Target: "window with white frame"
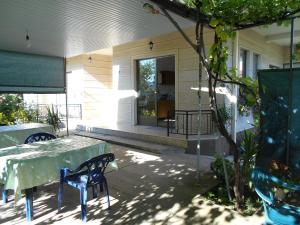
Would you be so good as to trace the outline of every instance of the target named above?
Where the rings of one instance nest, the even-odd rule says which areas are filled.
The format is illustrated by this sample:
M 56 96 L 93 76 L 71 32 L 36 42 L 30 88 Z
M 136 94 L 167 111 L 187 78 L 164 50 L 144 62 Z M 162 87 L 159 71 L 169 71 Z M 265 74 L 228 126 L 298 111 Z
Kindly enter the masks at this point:
M 255 53 L 253 55 L 253 79 L 257 79 L 257 73 L 260 67 L 260 55 Z
M 244 49 L 240 49 L 240 53 L 239 66 L 239 74 L 244 77 L 247 75 L 249 62 L 249 51 Z

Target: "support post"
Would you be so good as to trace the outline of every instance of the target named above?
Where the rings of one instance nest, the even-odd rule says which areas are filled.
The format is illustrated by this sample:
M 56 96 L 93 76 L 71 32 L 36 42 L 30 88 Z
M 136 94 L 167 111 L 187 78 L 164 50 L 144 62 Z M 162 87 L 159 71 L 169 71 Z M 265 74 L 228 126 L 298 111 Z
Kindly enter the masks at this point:
M 289 83 L 289 90 L 288 113 L 288 119 L 287 132 L 286 151 L 286 165 L 289 165 L 290 150 L 290 146 L 291 132 L 290 134 L 291 128 L 291 123 L 292 105 L 292 101 L 293 85 L 292 81 L 293 77 L 293 65 L 294 47 L 294 22 L 295 18 L 292 18 L 291 21 L 291 27 L 290 46 L 290 66 L 289 79 L 288 77 Z
M 68 105 L 67 94 L 67 90 L 66 88 L 65 96 L 66 100 L 65 105 L 66 103 L 66 124 L 67 132 L 67 136 L 69 136 L 69 130 L 68 117 L 68 113 L 69 115 L 68 110 Z
M 167 135 L 169 138 L 170 132 L 170 120 L 169 111 L 168 113 L 167 116 L 168 114 L 167 119 Z
M 201 174 L 200 170 L 201 164 L 200 160 L 201 158 L 201 128 L 202 114 L 201 116 L 202 108 L 202 99 L 201 101 L 202 95 L 201 91 L 202 83 L 202 65 L 200 57 L 200 51 L 197 53 L 199 54 L 198 75 L 198 116 L 197 120 L 198 124 L 197 137 L 197 181 L 200 182 Z M 198 37 L 197 42 L 197 46 L 199 46 L 201 42 L 200 41 Z
M 68 114 L 69 116 L 68 109 L 68 88 L 67 90 L 68 82 L 67 75 L 73 72 L 66 72 L 65 75 L 65 96 L 66 112 L 66 124 L 67 132 L 67 136 L 69 136 L 69 127 Z M 65 72 L 66 70 L 66 58 L 65 60 Z
M 188 122 L 188 117 L 189 115 L 187 110 L 185 113 L 186 119 L 185 117 L 186 128 L 185 126 L 186 130 L 186 140 L 188 140 L 188 137 L 189 133 L 188 135 L 189 128 L 188 124 L 189 120 Z
M 238 113 L 237 109 L 238 89 L 238 85 L 232 85 L 232 89 L 231 108 L 232 117 L 231 122 L 231 133 L 232 139 L 235 143 L 236 142 L 237 136 L 236 137 L 237 117 Z M 232 46 L 232 68 L 236 68 L 237 70 L 237 76 L 239 76 L 239 34 L 237 30 L 235 38 L 233 41 Z
M 222 155 L 222 159 L 224 174 L 225 180 L 227 193 L 229 201 L 232 201 L 232 198 L 230 193 L 230 189 L 229 182 L 228 173 L 226 165 L 225 156 L 225 152 L 223 156 Z

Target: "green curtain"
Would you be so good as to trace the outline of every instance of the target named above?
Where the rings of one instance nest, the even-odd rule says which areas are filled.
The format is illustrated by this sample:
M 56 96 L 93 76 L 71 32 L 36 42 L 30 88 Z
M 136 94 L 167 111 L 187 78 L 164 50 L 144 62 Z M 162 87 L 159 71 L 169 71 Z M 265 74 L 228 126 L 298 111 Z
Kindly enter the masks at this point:
M 268 167 L 270 163 L 273 159 L 286 163 L 292 168 L 296 169 L 300 169 L 300 69 L 281 69 L 277 70 L 262 70 L 258 72 L 259 86 L 259 92 L 261 100 L 261 131 L 262 133 L 260 142 L 261 146 L 261 150 L 257 157 L 257 165 L 264 167 Z

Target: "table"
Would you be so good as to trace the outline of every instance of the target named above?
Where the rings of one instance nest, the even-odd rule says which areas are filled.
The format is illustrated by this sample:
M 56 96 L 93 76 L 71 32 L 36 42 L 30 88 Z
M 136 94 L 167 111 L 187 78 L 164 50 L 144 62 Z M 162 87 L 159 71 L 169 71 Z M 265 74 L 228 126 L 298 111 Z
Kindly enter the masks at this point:
M 0 148 L 3 148 L 17 145 L 22 144 L 24 143 L 26 138 L 32 134 L 40 132 L 44 132 L 53 133 L 53 129 L 51 125 L 36 123 L 29 123 L 27 124 L 23 124 L 4 126 L 0 126 Z
M 89 159 L 102 154 L 109 152 L 106 142 L 99 140 L 78 136 L 74 136 L 66 138 L 60 138 L 48 141 L 38 142 L 10 147 L 0 149 L 0 176 L 0 183 L 4 185 L 4 190 L 10 189 L 14 190 L 16 202 L 21 198 L 21 190 L 25 190 L 26 198 L 26 216 L 28 221 L 33 220 L 33 213 L 32 206 L 33 202 L 32 197 L 32 188 L 44 184 L 59 180 L 61 168 L 66 167 L 73 169 L 77 168 L 80 164 Z M 113 168 L 117 168 L 116 162 L 114 162 L 109 165 Z

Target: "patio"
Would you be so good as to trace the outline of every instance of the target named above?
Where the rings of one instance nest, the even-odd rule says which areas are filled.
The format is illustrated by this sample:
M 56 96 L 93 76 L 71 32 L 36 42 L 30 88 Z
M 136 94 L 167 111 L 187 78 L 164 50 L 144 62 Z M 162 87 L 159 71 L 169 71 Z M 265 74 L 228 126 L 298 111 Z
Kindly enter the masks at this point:
M 117 145 L 110 145 L 111 150 L 116 156 L 119 168 L 119 171 L 108 171 L 107 176 L 108 180 L 112 206 L 110 210 L 105 210 L 105 201 L 103 197 L 100 204 L 98 199 L 88 200 L 88 224 L 200 224 L 204 225 L 213 224 L 261 224 L 264 218 L 260 214 L 249 217 L 242 217 L 232 210 L 224 207 L 213 204 L 201 197 L 201 194 L 213 186 L 215 182 L 211 177 L 209 170 L 210 158 L 202 157 L 201 163 L 203 174 L 203 182 L 199 185 L 195 184 L 196 166 L 195 156 L 173 151 L 168 152 L 164 152 L 160 155 L 148 153 L 139 150 Z M 60 214 L 57 213 L 57 198 L 58 184 L 54 183 L 40 187 L 34 202 L 35 214 L 35 218 L 30 224 L 81 224 L 80 215 L 79 195 L 76 191 L 70 188 L 66 187 L 63 203 L 63 208 Z M 26 223 L 25 219 L 24 198 L 14 208 L 14 202 L 9 195 L 9 202 L 4 206 L 0 206 L 0 220 L 1 224 L 21 224 Z

